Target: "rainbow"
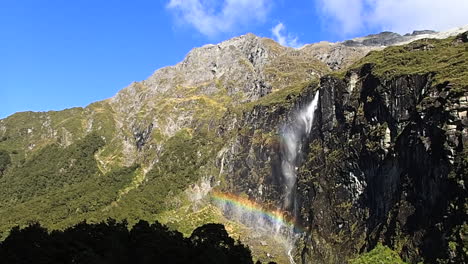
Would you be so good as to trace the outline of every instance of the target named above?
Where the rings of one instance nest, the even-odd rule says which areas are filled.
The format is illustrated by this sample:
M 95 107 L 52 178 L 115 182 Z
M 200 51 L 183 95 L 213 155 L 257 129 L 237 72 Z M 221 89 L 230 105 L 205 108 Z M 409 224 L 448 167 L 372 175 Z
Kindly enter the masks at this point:
M 263 217 L 267 219 L 272 223 L 282 225 L 280 226 L 292 227 L 295 232 L 304 232 L 304 228 L 297 224 L 295 220 L 288 218 L 286 212 L 279 210 L 269 210 L 265 208 L 259 204 L 246 198 L 236 195 L 229 193 L 225 193 L 218 191 L 211 191 L 211 199 L 215 202 L 222 203 L 226 203 L 230 205 L 238 207 L 253 213 L 259 214 Z

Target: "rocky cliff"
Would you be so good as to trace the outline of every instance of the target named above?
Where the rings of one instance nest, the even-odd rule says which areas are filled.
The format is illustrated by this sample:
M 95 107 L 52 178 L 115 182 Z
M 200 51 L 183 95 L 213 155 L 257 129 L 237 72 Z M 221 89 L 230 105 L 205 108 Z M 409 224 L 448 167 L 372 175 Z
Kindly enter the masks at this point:
M 311 133 L 301 139 L 302 149 L 297 176 L 297 201 L 299 205 L 298 221 L 307 227 L 308 234 L 297 242 L 296 262 L 345 263 L 346 257 L 371 249 L 379 242 L 389 245 L 410 262 L 436 263 L 440 261 L 450 263 L 466 262 L 466 201 L 466 159 L 467 121 L 466 33 L 452 40 L 415 42 L 407 46 L 390 48 L 370 55 L 343 75 L 321 77 L 320 83 L 307 86 L 298 96 L 288 96 L 280 103 L 258 104 L 243 116 L 238 124 L 240 132 L 223 158 L 225 172 L 229 183 L 226 188 L 235 192 L 244 192 L 250 197 L 265 203 L 282 200 L 284 180 L 280 166 L 283 158 L 281 126 L 297 122 L 292 116 L 310 102 L 318 90 L 319 103 Z
M 467 99 L 466 66 L 456 66 L 467 63 L 466 49 L 467 37 L 465 33 L 452 40 L 443 42 L 422 41 L 405 46 L 386 49 L 382 53 L 369 56 L 365 63 L 347 72 L 344 78 L 323 77 L 320 84 L 320 107 L 316 113 L 318 117 L 314 133 L 308 140 L 310 148 L 307 158 L 298 175 L 298 191 L 302 197 L 303 212 L 302 217 L 310 228 L 311 235 L 307 237 L 305 247 L 300 257 L 310 260 L 322 259 L 326 262 L 339 263 L 346 251 L 350 254 L 372 248 L 379 240 L 391 246 L 410 262 L 438 263 L 466 263 L 467 175 Z M 415 58 L 419 58 L 416 69 L 409 71 Z M 404 55 L 397 60 L 386 59 L 397 54 Z M 380 67 L 388 67 L 393 71 L 382 71 Z M 448 49 L 459 50 L 449 55 Z
M 295 49 L 283 47 L 271 40 L 248 34 L 219 44 L 193 49 L 180 64 L 158 70 L 147 80 L 132 84 L 112 98 L 86 107 L 46 113 L 18 113 L 0 121 L 0 148 L 10 154 L 8 164 L 1 164 L 0 191 L 0 228 L 4 232 L 16 224 L 40 221 L 53 228 L 62 228 L 85 219 L 92 222 L 111 217 L 135 222 L 140 219 L 161 221 L 188 234 L 200 223 L 223 222 L 232 234 L 237 235 L 253 247 L 254 256 L 263 261 L 310 263 L 343 263 L 383 242 L 409 262 L 442 263 L 462 263 L 467 261 L 467 127 L 468 123 L 467 32 L 444 40 L 423 39 L 403 45 L 402 44 L 433 32 L 416 32 L 409 37 L 384 33 L 341 43 L 322 43 Z M 217 202 L 216 193 L 223 193 L 223 198 L 237 200 Z M 247 211 L 234 202 L 256 210 Z M 382 45 L 397 45 L 383 49 Z

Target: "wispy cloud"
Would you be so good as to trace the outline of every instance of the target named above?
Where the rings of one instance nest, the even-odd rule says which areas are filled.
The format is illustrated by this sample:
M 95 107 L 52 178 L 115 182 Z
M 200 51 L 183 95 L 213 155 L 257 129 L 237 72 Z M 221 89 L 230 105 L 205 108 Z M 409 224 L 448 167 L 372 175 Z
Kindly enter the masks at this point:
M 223 0 L 219 1 L 213 0 L 170 0 L 166 7 L 170 10 L 173 11 L 181 22 L 188 23 L 204 35 L 212 37 L 220 33 L 233 32 L 253 23 L 264 22 L 270 9 L 270 5 L 268 0 Z
M 406 33 L 416 29 L 423 29 L 446 30 L 451 28 L 468 24 L 468 16 L 466 10 L 468 10 L 468 1 L 464 0 L 356 0 L 316 0 L 320 12 L 322 16 L 322 22 L 331 29 L 342 35 L 352 35 L 366 29 L 381 30 L 387 30 L 402 33 Z
M 298 40 L 297 36 L 285 33 L 286 29 L 286 28 L 283 23 L 279 22 L 276 26 L 271 29 L 271 31 L 275 40 L 280 44 L 284 46 L 287 46 L 295 48 L 302 46 L 302 44 L 298 42 Z
M 322 21 L 325 25 L 335 31 L 340 32 L 340 34 L 345 35 L 351 34 L 362 29 L 364 22 L 362 18 L 363 12 L 363 2 L 366 0 L 317 0 L 320 16 L 321 14 Z

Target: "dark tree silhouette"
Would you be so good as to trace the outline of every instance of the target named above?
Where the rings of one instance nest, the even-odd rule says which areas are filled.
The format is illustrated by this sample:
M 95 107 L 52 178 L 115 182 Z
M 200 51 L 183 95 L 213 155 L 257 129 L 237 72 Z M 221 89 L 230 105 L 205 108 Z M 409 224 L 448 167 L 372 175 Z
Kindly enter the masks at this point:
M 110 219 L 108 221 L 95 224 L 90 224 L 83 222 L 62 231 L 55 231 L 49 232 L 38 223 L 32 224 L 23 229 L 16 227 L 12 229 L 9 235 L 0 245 L 0 263 L 45 263 L 49 264 L 62 263 L 116 264 L 133 263 L 225 263 L 232 264 L 253 263 L 250 249 L 232 238 L 231 239 L 222 224 L 208 224 L 197 228 L 189 238 L 184 238 L 180 232 L 170 230 L 165 226 L 157 222 L 150 225 L 147 221 L 139 221 L 130 231 L 126 222 L 120 222 Z
M 245 263 L 253 263 L 250 250 L 242 245 L 239 241 L 235 242 L 235 240 L 230 237 L 222 224 L 206 224 L 194 230 L 190 238 L 191 243 L 194 245 L 198 252 L 202 252 L 198 259 L 199 263 L 222 263 Z

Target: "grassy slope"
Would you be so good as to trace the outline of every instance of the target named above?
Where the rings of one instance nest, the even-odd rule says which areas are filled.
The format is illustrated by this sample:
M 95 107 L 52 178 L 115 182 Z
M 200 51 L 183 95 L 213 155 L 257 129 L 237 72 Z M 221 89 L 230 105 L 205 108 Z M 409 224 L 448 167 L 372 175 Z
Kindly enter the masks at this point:
M 439 40 L 437 39 L 424 39 L 413 42 L 408 45 L 389 47 L 381 51 L 373 51 L 352 66 L 350 68 L 358 68 L 367 63 L 374 64 L 374 73 L 383 77 L 390 78 L 401 75 L 435 73 L 434 85 L 445 82 L 449 82 L 458 88 L 466 90 L 468 86 L 467 64 L 468 60 L 468 45 L 455 40 L 462 36 Z
M 4 232 L 15 225 L 25 225 L 33 221 L 41 221 L 46 226 L 57 228 L 62 228 L 78 222 L 91 213 L 99 211 L 114 200 L 118 191 L 131 181 L 133 174 L 137 167 L 133 167 L 117 169 L 105 174 L 101 173 L 94 157 L 95 152 L 105 144 L 102 138 L 96 134 L 92 133 L 63 149 L 55 144 L 49 145 L 41 149 L 25 162 L 10 168 L 7 174 L 0 178 L 0 231 Z

